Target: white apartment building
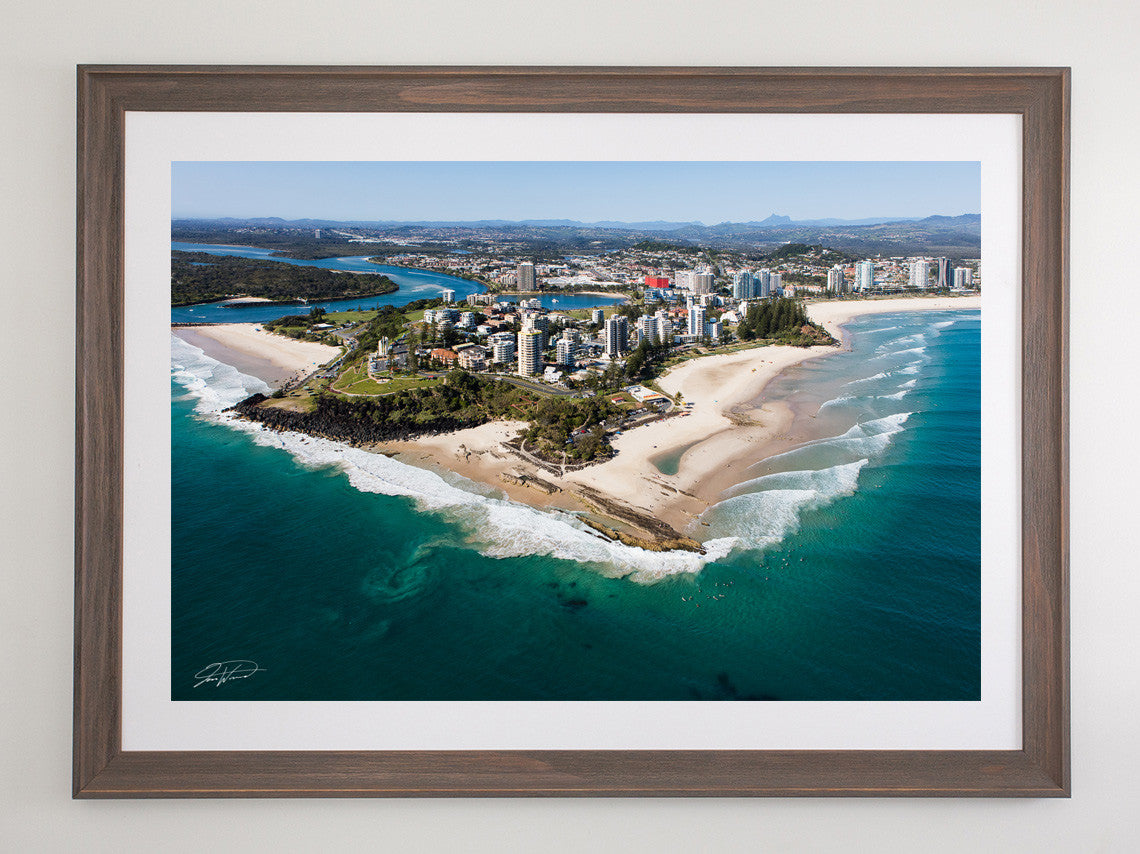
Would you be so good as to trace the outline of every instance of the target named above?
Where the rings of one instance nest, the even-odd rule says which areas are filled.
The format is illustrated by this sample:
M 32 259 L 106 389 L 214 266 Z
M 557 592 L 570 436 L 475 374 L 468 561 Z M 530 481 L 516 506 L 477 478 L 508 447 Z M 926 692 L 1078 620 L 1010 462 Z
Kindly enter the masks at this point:
M 611 358 L 617 358 L 628 352 L 628 322 L 626 317 L 614 314 L 605 321 L 604 350 L 605 354 Z
M 924 259 L 920 259 L 911 263 L 909 285 L 912 288 L 925 289 L 928 285 L 930 262 Z
M 699 305 L 694 304 L 689 307 L 687 333 L 689 335 L 703 336 L 705 333 L 706 311 L 704 307 Z
M 517 373 L 522 376 L 534 376 L 542 373 L 542 333 L 538 331 L 520 331 L 517 338 Z
M 577 353 L 577 343 L 571 338 L 564 337 L 558 339 L 556 346 L 556 362 L 561 365 L 570 366 L 574 365 Z

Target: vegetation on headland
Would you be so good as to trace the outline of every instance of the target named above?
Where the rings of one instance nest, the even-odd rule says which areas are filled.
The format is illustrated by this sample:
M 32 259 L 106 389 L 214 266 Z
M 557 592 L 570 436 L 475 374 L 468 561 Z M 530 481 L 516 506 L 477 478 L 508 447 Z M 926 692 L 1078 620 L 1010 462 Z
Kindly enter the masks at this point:
M 789 298 L 778 298 L 751 303 L 737 328 L 737 334 L 742 340 L 749 341 L 763 339 L 776 343 L 794 346 L 808 346 L 834 343 L 834 338 L 820 326 L 809 319 L 801 301 Z
M 300 397 L 279 391 L 269 409 L 291 413 L 260 415 L 256 406 L 245 406 L 242 414 L 284 427 L 352 441 L 380 441 L 459 429 L 507 418 L 530 422 L 523 436 L 525 451 L 549 463 L 581 463 L 610 456 L 608 437 L 631 412 L 645 410 L 621 392 L 632 383 L 651 385 L 670 364 L 724 349 L 728 336 L 715 349 L 709 339 L 681 347 L 642 341 L 623 361 L 612 361 L 606 369 L 581 378 L 565 378 L 564 385 L 578 394 L 552 397 L 545 385 L 513 378 L 504 379 L 452 370 L 444 381 L 439 371 L 445 367 L 424 355 L 415 355 L 419 345 L 433 338 L 431 331 L 409 322 L 441 300 L 420 300 L 401 307 L 386 306 L 367 313 L 367 318 L 350 330 L 356 344 L 341 359 L 335 377 L 312 384 Z M 793 299 L 774 299 L 753 305 L 738 328 L 744 346 L 783 344 L 798 346 L 833 343 L 830 334 L 807 319 L 801 303 Z M 409 364 L 378 378 L 371 375 L 363 363 L 368 354 L 374 353 L 381 338 L 408 344 Z M 296 337 L 320 336 L 314 327 L 327 315 L 318 307 L 306 315 L 289 315 L 267 323 L 267 328 Z M 634 321 L 641 312 L 640 305 L 628 304 L 614 309 Z
M 171 266 L 171 305 L 176 306 L 215 301 L 241 296 L 258 297 L 280 302 L 288 302 L 303 299 L 311 301 L 372 296 L 394 292 L 398 286 L 385 275 L 347 273 L 262 259 L 214 255 L 206 253 L 173 251 Z
M 526 449 L 534 454 L 557 443 L 571 461 L 586 462 L 609 452 L 601 431 L 587 429 L 571 439 L 570 434 L 584 426 L 595 427 L 618 413 L 618 409 L 604 400 L 542 398 L 525 389 L 491 378 L 454 370 L 440 383 L 378 396 L 344 397 L 325 392 L 318 393 L 312 411 L 263 404 L 270 399 L 257 393 L 233 408 L 240 415 L 275 429 L 292 430 L 355 444 L 402 440 L 477 426 L 496 420 L 531 420 L 534 444 Z
M 584 398 L 548 398 L 537 403 L 525 435 L 527 451 L 543 459 L 556 461 L 563 457 L 569 462 L 589 462 L 600 456 L 609 456 L 610 449 L 606 440 L 605 422 L 621 416 L 621 410 L 603 397 Z

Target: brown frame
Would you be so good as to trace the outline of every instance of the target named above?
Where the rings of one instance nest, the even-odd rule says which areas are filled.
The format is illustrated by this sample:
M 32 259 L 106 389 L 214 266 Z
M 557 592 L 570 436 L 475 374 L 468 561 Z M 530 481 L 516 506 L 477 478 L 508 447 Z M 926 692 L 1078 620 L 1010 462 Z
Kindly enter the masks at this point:
M 241 796 L 786 796 L 790 795 L 1063 796 L 1069 795 L 1067 280 L 1068 276 L 1069 70 L 1062 68 L 819 68 L 811 69 L 675 68 L 245 67 L 81 66 L 78 70 L 78 108 L 76 564 L 73 794 L 80 798 Z M 124 752 L 121 746 L 122 615 L 124 114 L 131 111 L 727 112 L 912 113 L 1012 113 L 1023 121 L 1022 478 L 1022 750 L 961 751 L 602 751 Z

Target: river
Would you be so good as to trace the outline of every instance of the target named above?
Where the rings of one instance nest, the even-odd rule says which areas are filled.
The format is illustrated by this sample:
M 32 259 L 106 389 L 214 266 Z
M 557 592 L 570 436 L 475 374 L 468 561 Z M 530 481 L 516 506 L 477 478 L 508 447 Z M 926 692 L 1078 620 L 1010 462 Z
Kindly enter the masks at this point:
M 302 266 L 315 267 L 337 271 L 386 275 L 399 286 L 399 290 L 388 294 L 370 297 L 312 302 L 305 308 L 294 305 L 270 305 L 236 308 L 217 303 L 172 307 L 171 323 L 210 323 L 263 322 L 318 306 L 330 311 L 340 311 L 360 308 L 371 309 L 388 305 L 401 306 L 417 300 L 439 297 L 444 289 L 454 289 L 457 301 L 463 301 L 468 295 L 486 290 L 480 283 L 434 271 L 371 263 L 368 255 L 339 257 L 315 260 L 292 259 L 274 254 L 274 250 L 259 247 L 188 243 L 173 241 L 171 250 L 272 260 Z M 535 294 L 545 309 L 564 310 L 613 305 L 623 302 L 625 297 L 578 294 Z M 520 297 L 503 297 L 504 301 L 518 301 Z

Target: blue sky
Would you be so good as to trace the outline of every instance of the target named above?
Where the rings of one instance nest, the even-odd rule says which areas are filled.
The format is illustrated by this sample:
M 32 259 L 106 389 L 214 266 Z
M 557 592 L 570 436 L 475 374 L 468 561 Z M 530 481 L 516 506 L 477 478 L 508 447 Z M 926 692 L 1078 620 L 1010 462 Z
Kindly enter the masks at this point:
M 281 217 L 286 219 L 391 220 L 567 219 L 585 221 L 700 221 L 706 224 L 760 220 L 774 213 L 797 219 L 891 217 L 915 217 L 980 213 L 980 164 L 974 162 L 710 163 L 688 162 L 405 162 L 359 163 L 178 162 L 172 165 L 173 217 Z

